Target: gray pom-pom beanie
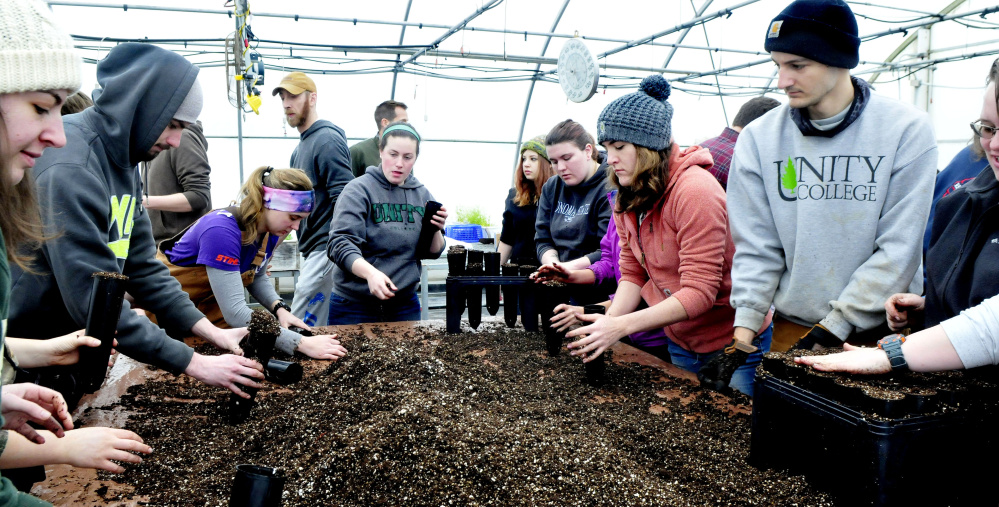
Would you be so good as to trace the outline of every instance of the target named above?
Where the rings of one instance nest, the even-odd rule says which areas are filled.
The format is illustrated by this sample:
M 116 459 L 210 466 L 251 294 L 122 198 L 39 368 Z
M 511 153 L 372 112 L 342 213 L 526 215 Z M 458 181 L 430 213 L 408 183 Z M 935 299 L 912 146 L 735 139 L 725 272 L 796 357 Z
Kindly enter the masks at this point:
M 642 79 L 639 91 L 620 97 L 607 105 L 598 117 L 598 143 L 609 141 L 623 141 L 658 151 L 668 147 L 672 138 L 671 133 L 671 121 L 674 110 L 667 100 L 672 89 L 666 79 L 661 75 L 655 74 Z

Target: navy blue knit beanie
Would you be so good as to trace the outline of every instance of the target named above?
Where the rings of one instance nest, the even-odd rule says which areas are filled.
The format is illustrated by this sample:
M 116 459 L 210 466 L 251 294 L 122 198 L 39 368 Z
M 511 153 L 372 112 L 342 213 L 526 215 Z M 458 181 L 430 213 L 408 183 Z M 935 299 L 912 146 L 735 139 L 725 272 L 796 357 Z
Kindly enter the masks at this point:
M 804 57 L 829 66 L 850 69 L 858 66 L 860 41 L 855 17 L 849 6 L 843 0 L 796 0 L 789 5 L 770 23 L 765 40 L 765 50 L 769 52 L 782 52 Z
M 617 98 L 605 107 L 598 118 L 598 143 L 608 141 L 623 141 L 658 151 L 662 150 L 669 146 L 671 138 L 671 122 L 673 107 L 667 102 L 671 89 L 670 85 L 662 75 L 655 74 L 642 79 L 639 91 Z

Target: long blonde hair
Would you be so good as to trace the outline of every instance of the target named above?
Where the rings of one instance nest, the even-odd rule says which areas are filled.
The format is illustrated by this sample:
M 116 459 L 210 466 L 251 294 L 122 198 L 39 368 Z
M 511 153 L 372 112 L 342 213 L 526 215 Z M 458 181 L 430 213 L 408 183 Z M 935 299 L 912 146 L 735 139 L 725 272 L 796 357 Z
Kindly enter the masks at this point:
M 26 169 L 20 182 L 14 185 L 10 180 L 10 169 L 16 154 L 8 153 L 6 123 L 0 113 L 0 203 L 0 227 L 2 231 L 7 254 L 7 260 L 14 263 L 23 270 L 30 273 L 32 256 L 19 251 L 21 247 L 27 245 L 35 250 L 43 240 L 50 239 L 45 236 L 33 179 L 30 168 Z
M 244 228 L 242 232 L 242 244 L 250 244 L 256 241 L 259 235 L 258 226 L 264 212 L 263 185 L 274 189 L 295 190 L 312 190 L 313 186 L 311 181 L 304 171 L 292 168 L 276 169 L 269 166 L 261 166 L 252 172 L 239 191 L 239 210 Z

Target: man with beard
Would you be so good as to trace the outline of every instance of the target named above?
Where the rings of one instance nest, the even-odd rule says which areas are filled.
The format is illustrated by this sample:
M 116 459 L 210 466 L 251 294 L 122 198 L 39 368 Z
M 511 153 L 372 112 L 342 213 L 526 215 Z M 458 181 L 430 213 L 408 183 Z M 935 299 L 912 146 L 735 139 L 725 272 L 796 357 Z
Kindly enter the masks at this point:
M 12 290 L 8 334 L 29 339 L 66 335 L 86 326 L 95 272 L 119 273 L 129 277 L 126 287 L 137 305 L 157 315 L 160 326 L 132 311 L 128 301 L 123 304 L 117 329 L 118 350 L 134 359 L 177 373 L 186 373 L 210 385 L 225 387 L 245 397 L 239 385 L 258 387 L 263 368 L 256 362 L 238 355 L 245 328 L 223 330 L 214 326 L 193 304 L 163 263 L 157 260 L 148 214 L 141 205 L 142 187 L 136 165 L 178 145 L 184 127 L 198 118 L 204 98 L 197 80 L 198 68 L 177 54 L 152 45 L 128 43 L 116 46 L 97 66 L 97 81 L 102 88 L 95 92 L 96 105 L 64 119 L 66 146 L 46 151 L 35 162 L 33 176 L 39 192 L 40 209 L 45 232 L 54 236 L 42 243 L 32 259 L 30 272 L 11 265 Z M 81 395 L 68 367 L 55 367 L 58 371 L 49 373 L 52 386 L 60 388 L 71 407 Z M 199 354 L 179 339 L 194 334 L 233 354 L 207 356 Z
M 305 258 L 295 290 L 291 312 L 309 325 L 328 325 L 328 301 L 333 285 L 333 263 L 327 258 L 325 251 L 335 204 L 344 186 L 353 179 L 350 155 L 343 129 L 326 120 L 320 120 L 316 111 L 317 91 L 314 81 L 302 72 L 293 72 L 285 76 L 271 94 L 280 96 L 287 121 L 300 132 L 300 142 L 291 156 L 290 167 L 302 169 L 311 179 L 315 194 L 315 203 L 311 214 L 303 220 L 298 231 L 299 250 Z

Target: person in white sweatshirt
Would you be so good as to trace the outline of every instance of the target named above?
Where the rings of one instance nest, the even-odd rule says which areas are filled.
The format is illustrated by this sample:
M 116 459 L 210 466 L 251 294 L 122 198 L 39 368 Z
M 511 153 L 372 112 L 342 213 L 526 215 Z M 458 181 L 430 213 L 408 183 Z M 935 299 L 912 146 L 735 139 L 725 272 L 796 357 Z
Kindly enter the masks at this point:
M 927 115 L 907 105 L 872 93 L 868 83 L 849 74 L 860 61 L 856 19 L 843 0 L 796 0 L 771 21 L 764 43 L 779 71 L 778 87 L 786 92 L 789 103 L 774 109 L 745 128 L 736 145 L 726 201 L 736 250 L 733 262 L 731 303 L 736 310 L 734 338 L 749 344 L 773 304 L 775 308 L 773 350 L 841 345 L 845 342 L 872 342 L 890 332 L 885 324 L 883 301 L 896 292 L 922 293 L 921 240 L 929 212 L 937 161 L 935 137 Z

